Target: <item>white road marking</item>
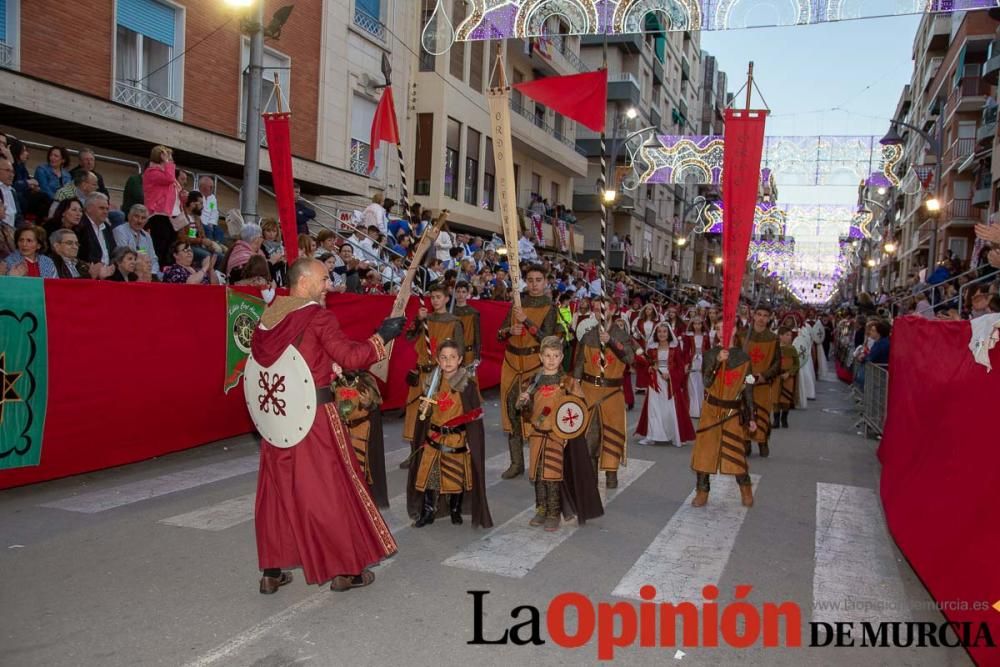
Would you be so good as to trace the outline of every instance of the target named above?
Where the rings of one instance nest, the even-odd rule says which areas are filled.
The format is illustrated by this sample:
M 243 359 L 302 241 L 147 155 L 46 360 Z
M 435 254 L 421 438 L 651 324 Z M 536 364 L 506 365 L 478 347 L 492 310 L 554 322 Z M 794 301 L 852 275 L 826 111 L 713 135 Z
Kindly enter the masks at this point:
M 163 519 L 157 522 L 161 524 L 212 531 L 221 531 L 253 519 L 255 492 L 246 495 L 237 497 L 190 512 Z
M 876 492 L 867 488 L 817 482 L 815 556 L 813 584 L 813 621 L 822 622 L 845 621 L 901 621 L 911 618 L 909 606 Z
M 257 472 L 259 456 L 254 454 L 167 474 L 151 479 L 146 479 L 72 496 L 40 505 L 43 507 L 83 513 L 97 513 L 173 493 L 190 489 L 245 474 Z
M 540 528 L 529 527 L 528 523 L 535 512 L 535 507 L 531 506 L 461 551 L 443 561 L 444 565 L 513 578 L 523 578 L 545 557 L 574 533 L 580 527 L 575 520 L 562 525 L 558 531 L 547 532 Z M 655 463 L 651 461 L 631 459 L 626 467 L 619 470 L 619 488 L 610 490 L 605 489 L 603 474 L 599 484 L 605 506 L 611 502 Z
M 652 585 L 656 590 L 655 602 L 702 601 L 702 589 L 705 585 L 718 583 L 727 564 L 739 530 L 749 510 L 741 505 L 740 493 L 734 477 L 729 475 L 713 475 L 711 480 L 712 488 L 708 504 L 698 509 L 689 504 L 695 495 L 693 491 L 614 589 L 613 596 L 639 600 L 641 586 Z M 751 475 L 755 492 L 759 487 L 760 475 Z

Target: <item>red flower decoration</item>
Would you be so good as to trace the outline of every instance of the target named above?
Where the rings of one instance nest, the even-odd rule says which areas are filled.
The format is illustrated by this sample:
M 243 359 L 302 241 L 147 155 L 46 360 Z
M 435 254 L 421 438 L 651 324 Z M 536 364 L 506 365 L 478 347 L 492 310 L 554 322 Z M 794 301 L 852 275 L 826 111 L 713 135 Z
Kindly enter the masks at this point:
M 355 389 L 347 387 L 343 388 L 337 388 L 336 393 L 338 399 L 345 400 L 351 400 L 356 398 L 361 394 Z

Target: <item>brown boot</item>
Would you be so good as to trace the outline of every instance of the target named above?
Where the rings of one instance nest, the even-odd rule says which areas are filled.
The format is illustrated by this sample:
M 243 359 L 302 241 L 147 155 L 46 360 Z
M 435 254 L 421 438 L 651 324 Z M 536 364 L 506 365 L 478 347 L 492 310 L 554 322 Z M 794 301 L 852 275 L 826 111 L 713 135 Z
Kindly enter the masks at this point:
M 709 496 L 709 492 L 701 489 L 697 489 L 696 494 L 692 501 L 692 506 L 697 507 L 702 507 L 707 504 Z
M 548 532 L 553 532 L 559 529 L 560 522 L 560 518 L 557 514 L 556 516 L 550 516 L 545 519 L 544 526 L 544 530 Z
M 606 489 L 613 489 L 618 488 L 618 480 L 616 471 L 606 471 Z
M 746 507 L 752 507 L 754 502 L 752 490 L 752 486 L 749 484 L 740 484 L 739 486 L 740 490 L 742 505 Z
M 280 587 L 286 585 L 292 581 L 293 577 L 291 572 L 286 571 L 282 571 L 279 577 L 263 576 L 260 581 L 259 590 L 261 594 L 273 594 L 277 592 Z
M 759 453 L 762 458 L 767 458 L 769 455 L 769 443 L 759 443 Z
M 509 436 L 508 443 L 511 462 L 509 467 L 501 475 L 502 479 L 507 480 L 518 477 L 524 473 L 524 452 L 523 445 L 520 439 L 513 436 Z

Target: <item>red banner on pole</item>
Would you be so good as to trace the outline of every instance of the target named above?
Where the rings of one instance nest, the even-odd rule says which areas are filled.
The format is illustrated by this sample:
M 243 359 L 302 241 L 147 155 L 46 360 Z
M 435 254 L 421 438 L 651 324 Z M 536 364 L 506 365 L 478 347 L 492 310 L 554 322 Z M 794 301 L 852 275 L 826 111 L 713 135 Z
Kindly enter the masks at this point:
M 722 189 L 725 218 L 723 229 L 723 316 L 722 339 L 725 346 L 729 345 L 733 331 L 757 204 L 762 152 L 767 111 L 727 109 L 725 113 L 725 144 L 723 161 Z
M 286 260 L 289 265 L 296 260 L 298 254 L 297 225 L 290 139 L 290 112 L 270 113 L 263 115 L 272 175 Z
M 386 141 L 396 145 L 400 142 L 391 86 L 387 86 L 383 91 L 373 119 L 371 130 L 369 155 L 367 170 L 370 175 L 375 168 L 376 154 L 382 142 Z
M 557 112 L 582 124 L 596 132 L 605 132 L 608 85 L 608 71 L 601 70 L 573 75 L 549 77 L 512 85 L 517 90 Z

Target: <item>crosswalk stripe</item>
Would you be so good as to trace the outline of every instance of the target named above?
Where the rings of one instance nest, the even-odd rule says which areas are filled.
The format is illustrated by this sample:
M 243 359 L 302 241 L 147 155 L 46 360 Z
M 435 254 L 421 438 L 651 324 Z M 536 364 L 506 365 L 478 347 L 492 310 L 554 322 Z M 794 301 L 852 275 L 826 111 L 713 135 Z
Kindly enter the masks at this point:
M 40 505 L 42 507 L 92 514 L 186 490 L 256 471 L 258 467 L 259 456 L 254 454 L 167 474 L 151 479 L 145 479 L 95 491 L 72 496 Z
M 407 445 L 396 449 L 385 452 L 385 466 L 387 471 L 391 470 L 398 467 L 398 465 L 410 455 L 411 451 Z
M 910 609 L 880 507 L 878 496 L 873 489 L 817 482 L 816 497 L 815 565 L 813 581 L 813 620 L 818 622 L 847 621 L 902 621 L 910 618 Z
M 528 526 L 528 522 L 535 513 L 535 507 L 531 506 L 468 547 L 443 561 L 444 565 L 513 578 L 523 578 L 544 558 L 573 534 L 579 527 L 575 520 L 564 524 L 558 531 L 550 532 Z M 603 476 L 598 484 L 605 505 L 610 503 L 637 479 L 655 464 L 651 461 L 633 459 L 619 471 L 619 488 L 610 490 L 605 488 Z
M 695 495 L 693 491 L 614 589 L 613 596 L 640 600 L 640 587 L 651 584 L 656 590 L 655 602 L 697 601 L 702 599 L 702 589 L 705 585 L 718 583 L 727 564 L 739 531 L 749 509 L 741 505 L 740 493 L 734 477 L 729 475 L 714 475 L 709 503 L 699 509 L 689 504 Z M 760 475 L 751 475 L 755 492 L 759 487 Z
M 212 531 L 221 531 L 243 523 L 253 518 L 255 493 L 251 493 L 246 495 L 237 497 L 190 512 L 163 519 L 157 523 L 168 525 Z

